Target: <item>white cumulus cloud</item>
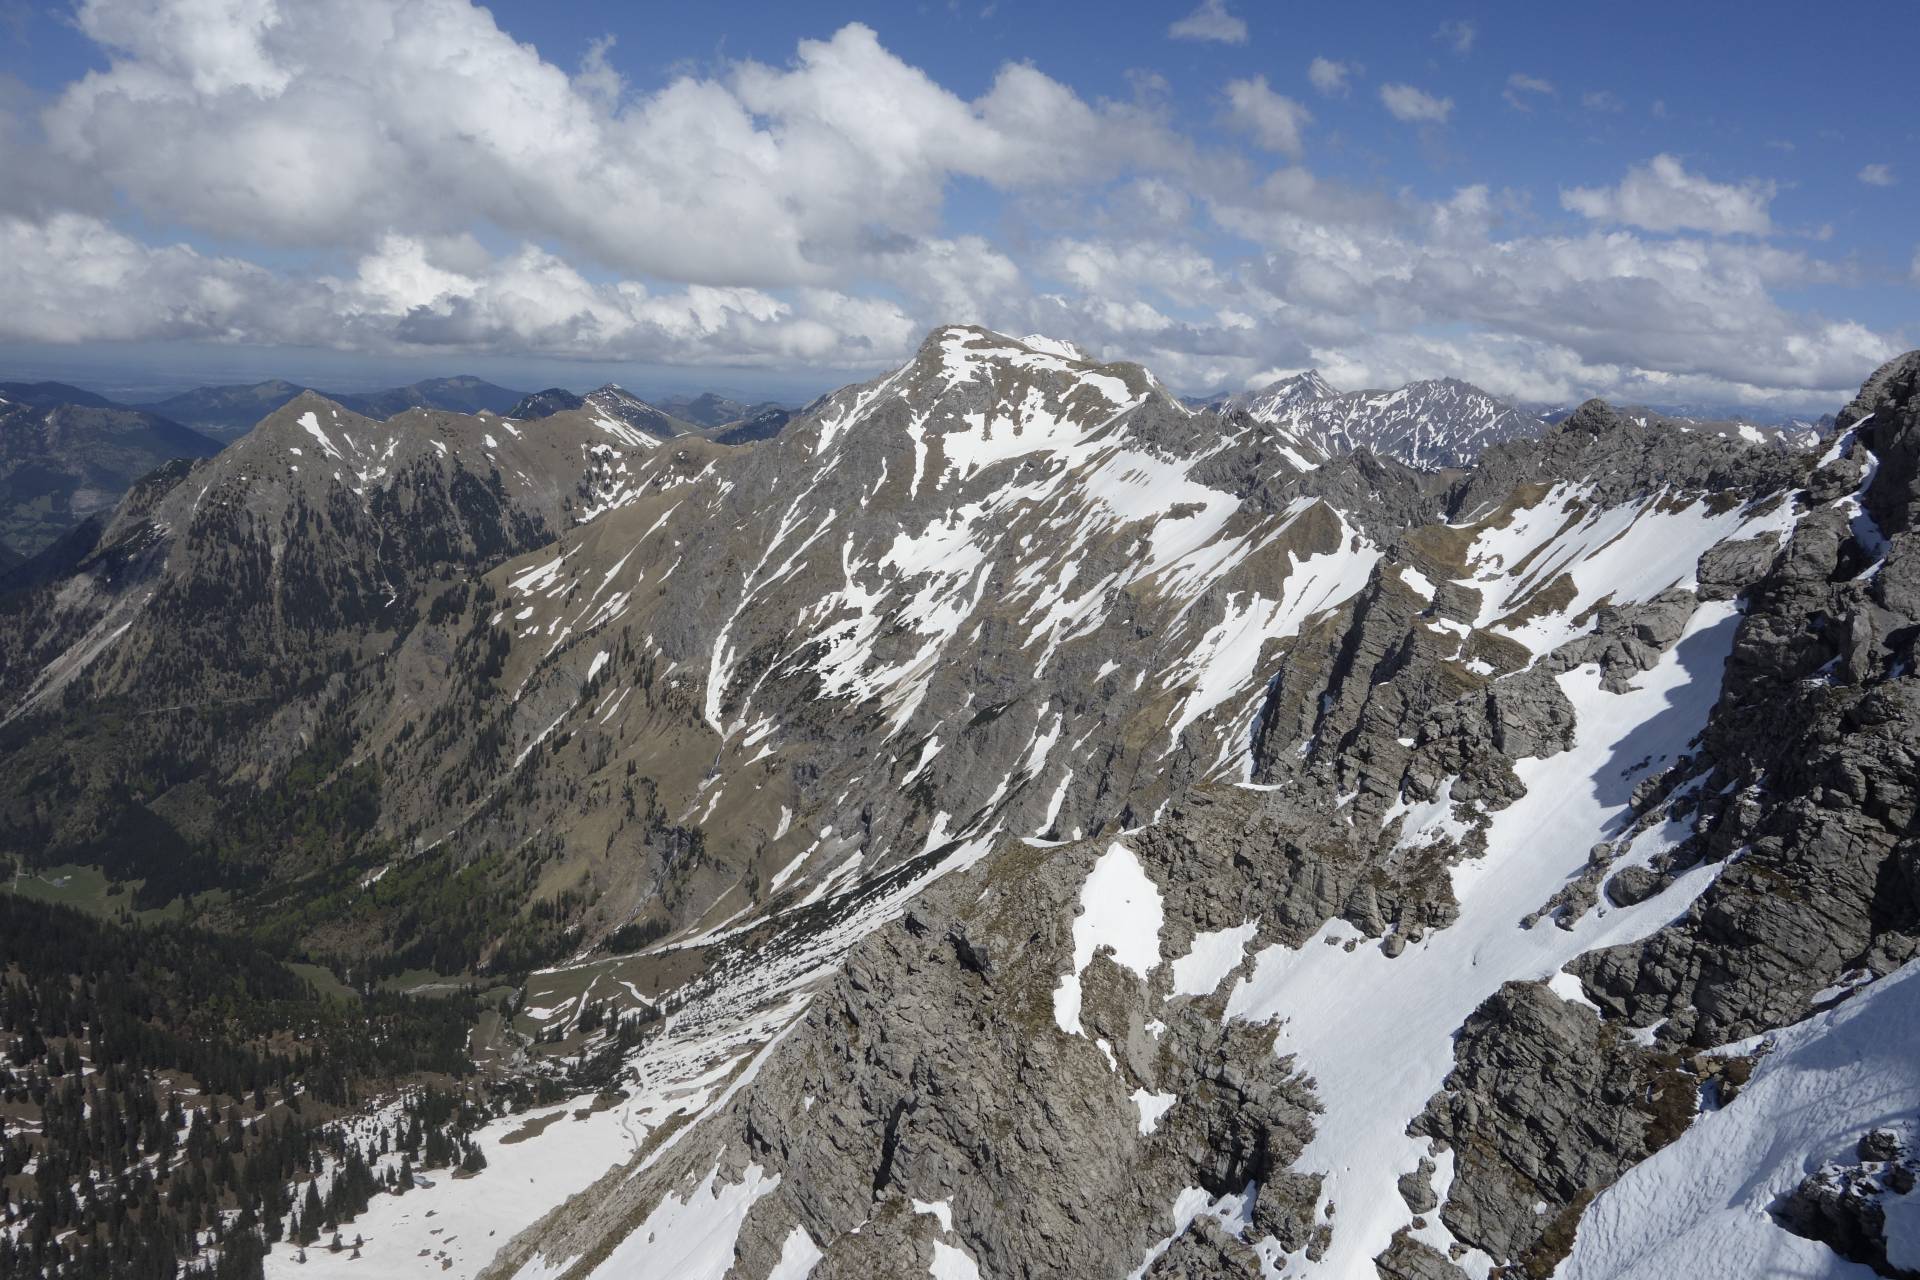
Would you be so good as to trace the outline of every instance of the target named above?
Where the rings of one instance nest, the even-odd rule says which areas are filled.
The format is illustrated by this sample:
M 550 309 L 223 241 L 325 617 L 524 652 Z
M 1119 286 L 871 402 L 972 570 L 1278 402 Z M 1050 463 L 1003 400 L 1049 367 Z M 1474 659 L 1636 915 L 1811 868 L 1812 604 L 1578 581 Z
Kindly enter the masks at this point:
M 1309 65 L 1308 72 L 1309 81 L 1318 92 L 1330 96 L 1344 96 L 1349 92 L 1349 79 L 1360 71 L 1356 64 L 1328 59 L 1322 56 L 1316 56 Z
M 1302 151 L 1302 129 L 1312 118 L 1309 111 L 1299 102 L 1273 91 L 1263 75 L 1254 78 L 1230 81 L 1224 88 L 1229 104 L 1229 119 L 1237 127 L 1246 132 L 1264 149 L 1297 157 Z
M 1390 83 L 1381 87 L 1380 97 L 1387 110 L 1398 120 L 1409 123 L 1445 123 L 1449 117 L 1454 105 L 1452 98 L 1438 97 L 1413 86 L 1399 83 Z
M 207 234 L 292 246 L 366 249 L 395 227 L 443 233 L 482 220 L 624 272 L 756 287 L 830 283 L 852 270 L 873 227 L 920 235 L 937 225 L 948 180 L 964 175 L 1010 191 L 1104 181 L 1126 170 L 1180 165 L 1187 148 L 1144 110 L 1128 104 L 1091 104 L 1027 64 L 1008 63 L 980 98 L 963 100 L 884 48 L 871 28 L 849 24 L 829 39 L 801 41 L 791 65 L 731 64 L 712 77 L 681 76 L 654 92 L 611 105 L 603 54 L 573 78 L 497 28 L 488 12 L 458 0 L 392 6 L 372 0 L 155 5 L 147 0 L 88 0 L 78 15 L 82 29 L 116 53 L 110 66 L 71 85 L 47 113 L 53 153 L 108 182 L 141 207 Z M 140 20 L 155 7 L 173 15 L 165 23 Z
M 959 95 L 856 23 L 764 62 L 720 60 L 636 89 L 605 39 L 562 68 L 465 0 L 85 0 L 75 18 L 104 51 L 97 70 L 46 96 L 0 81 L 0 341 L 183 340 L 803 370 L 823 383 L 864 375 L 905 358 L 932 325 L 955 320 L 1069 338 L 1105 356 L 1139 359 L 1184 390 L 1239 384 L 1265 370 L 1320 365 L 1351 386 L 1457 373 L 1508 396 L 1823 402 L 1906 342 L 1905 336 L 1811 309 L 1808 295 L 1840 308 L 1865 259 L 1750 239 L 1770 231 L 1771 183 L 1710 181 L 1666 155 L 1630 169 L 1617 186 L 1568 187 L 1561 202 L 1593 223 L 1570 234 L 1543 234 L 1526 199 L 1475 174 L 1443 199 L 1317 173 L 1300 160 L 1311 113 L 1260 76 L 1222 77 L 1223 123 L 1281 163 L 1177 133 L 1166 83 L 1140 73 L 1120 99 L 1087 97 L 1030 63 L 1007 63 L 973 96 Z M 1448 121 L 1452 102 L 1403 83 L 1380 93 L 1393 118 L 1427 127 Z M 1339 96 L 1365 69 L 1319 57 L 1307 70 L 1314 91 Z M 1547 81 L 1518 74 L 1504 88 L 1525 100 L 1546 100 Z M 952 192 L 972 188 L 963 224 Z
M 1630 168 L 1625 178 L 1615 187 L 1562 189 L 1561 201 L 1564 208 L 1593 220 L 1629 225 L 1655 231 L 1697 230 L 1718 234 L 1744 233 L 1764 235 L 1772 231 L 1769 207 L 1777 189 L 1774 183 L 1753 179 L 1737 183 L 1720 183 L 1689 172 L 1678 158 L 1662 153 L 1644 165 Z
M 1169 25 L 1168 34 L 1175 39 L 1243 44 L 1249 39 L 1246 21 L 1228 11 L 1224 0 L 1202 0 L 1191 13 Z

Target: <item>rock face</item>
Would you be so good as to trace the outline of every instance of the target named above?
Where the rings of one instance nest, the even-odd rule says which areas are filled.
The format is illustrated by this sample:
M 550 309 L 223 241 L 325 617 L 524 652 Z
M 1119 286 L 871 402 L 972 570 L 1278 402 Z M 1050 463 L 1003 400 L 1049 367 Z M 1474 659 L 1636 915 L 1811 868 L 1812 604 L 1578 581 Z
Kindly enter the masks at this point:
M 1192 412 L 1137 366 L 1093 363 L 1064 345 L 950 326 L 895 373 L 827 397 L 752 449 L 652 435 L 584 406 L 532 423 L 425 417 L 364 424 L 300 402 L 226 455 L 136 492 L 72 575 L 38 590 L 4 643 L 16 775 L 59 777 L 84 757 L 46 711 L 264 688 L 283 700 L 191 773 L 155 774 L 140 804 L 174 814 L 180 787 L 270 783 L 303 735 L 380 768 L 365 820 L 383 867 L 464 866 L 538 898 L 542 952 L 516 924 L 462 960 L 531 968 L 521 1030 L 543 1032 L 598 993 L 646 990 L 668 1013 L 624 1068 L 633 1157 L 502 1251 L 495 1275 L 673 1274 L 698 1252 L 715 1276 L 1308 1276 L 1552 1275 L 1613 1189 L 1772 1079 L 1765 1039 L 1907 966 L 1920 943 L 1914 812 L 1913 440 L 1920 436 L 1910 360 L 1875 374 L 1824 456 L 1647 425 L 1595 401 L 1543 435 L 1490 445 L 1467 470 L 1411 466 L 1370 447 L 1330 453 L 1247 411 Z M 284 653 L 311 693 L 184 664 L 184 611 L 214 576 L 246 586 L 249 651 Z M 105 776 L 36 810 L 38 849 L 108 813 Z M 376 652 L 350 648 L 345 617 L 274 629 L 318 584 L 376 621 Z M 1813 1186 L 1804 1219 L 1867 1259 L 1871 1224 Z M 1757 1210 L 1738 1229 L 1787 1233 Z M 658 945 L 596 951 L 624 933 Z
M 1444 481 L 1400 474 L 1360 458 L 1306 472 L 1290 491 L 1369 495 L 1342 517 L 1381 539 L 1361 588 L 1260 648 L 1265 681 L 1243 759 L 1253 788 L 1202 773 L 1154 807 L 1150 822 L 1067 844 L 981 847 L 857 948 L 735 1100 L 708 1113 L 693 1148 L 564 1213 L 520 1247 L 579 1265 L 720 1158 L 782 1179 L 743 1219 L 732 1275 L 770 1275 L 797 1229 L 821 1258 L 812 1274 L 913 1273 L 956 1249 L 983 1275 L 1251 1275 L 1278 1263 L 1299 1274 L 1454 1277 L 1494 1266 L 1545 1277 L 1564 1259 L 1597 1197 L 1690 1129 L 1700 1104 L 1738 1109 L 1744 1085 L 1768 1062 L 1706 1049 L 1798 1020 L 1831 989 L 1893 971 L 1912 953 L 1916 895 L 1906 865 L 1905 636 L 1916 615 L 1888 609 L 1900 547 L 1868 525 L 1877 443 L 1863 431 L 1819 461 L 1717 435 L 1656 430 L 1592 404 L 1543 439 L 1494 447 L 1471 473 Z M 1448 515 L 1390 535 L 1382 513 L 1425 507 Z M 1249 476 L 1240 490 L 1278 509 L 1296 500 Z M 1085 1238 L 1074 1205 L 1101 1205 L 1101 1238 Z M 1109 865 L 1138 866 L 1132 897 L 1113 891 Z M 1892 615 L 1842 626 L 1856 600 Z M 1233 439 L 1276 457 L 1255 423 Z M 1204 474 L 1236 476 L 1231 448 Z M 1356 1057 L 1326 1037 L 1377 1047 Z
M 1461 1029 L 1447 1086 L 1416 1123 L 1418 1133 L 1443 1141 L 1455 1153 L 1452 1189 L 1441 1216 L 1456 1238 L 1499 1260 L 1516 1259 L 1527 1273 L 1547 1273 L 1571 1240 L 1575 1221 L 1593 1195 L 1683 1131 L 1692 1116 L 1699 1078 L 1680 1067 L 1675 1057 L 1640 1047 L 1585 1006 L 1568 1002 L 1537 983 L 1510 983 L 1473 1013 Z
M 1831 496 L 1801 521 L 1784 550 L 1748 591 L 1748 613 L 1735 644 L 1720 705 L 1703 741 L 1699 769 L 1703 835 L 1675 861 L 1741 855 L 1677 927 L 1636 946 L 1594 956 L 1584 970 L 1596 997 L 1640 1026 L 1664 1019 L 1675 1037 L 1709 1045 L 1789 1022 L 1820 991 L 1854 968 L 1885 974 L 1914 956 L 1920 920 L 1911 826 L 1915 803 L 1913 761 L 1920 744 L 1911 651 L 1920 597 L 1902 587 L 1916 573 L 1913 534 L 1900 526 L 1907 504 L 1893 480 L 1920 430 L 1911 391 L 1912 361 L 1904 358 L 1879 372 L 1848 411 L 1851 437 L 1812 477 Z M 1825 480 L 1851 462 L 1852 483 L 1835 492 Z M 1864 430 L 1862 400 L 1879 406 Z M 1887 388 L 1904 386 L 1907 398 L 1889 401 Z
M 1911 1150 L 1902 1130 L 1882 1127 L 1861 1136 L 1851 1162 L 1829 1162 L 1800 1182 L 1773 1212 L 1783 1226 L 1797 1234 L 1829 1245 L 1840 1257 L 1871 1268 L 1875 1274 L 1907 1280 L 1920 1275 L 1920 1264 L 1908 1224 L 1920 1210 L 1920 1202 L 1911 1199 L 1920 1180 L 1920 1154 Z M 1889 1209 L 1901 1222 L 1892 1234 L 1889 1230 Z

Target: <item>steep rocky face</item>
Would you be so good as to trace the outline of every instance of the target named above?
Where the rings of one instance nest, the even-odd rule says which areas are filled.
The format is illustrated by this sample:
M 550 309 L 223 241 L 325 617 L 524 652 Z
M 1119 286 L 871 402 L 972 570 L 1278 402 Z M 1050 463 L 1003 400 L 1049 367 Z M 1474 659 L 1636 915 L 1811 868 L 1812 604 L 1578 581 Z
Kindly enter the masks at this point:
M 110 513 L 135 480 L 172 459 L 212 457 L 219 444 L 170 420 L 146 412 L 120 407 L 78 390 L 53 384 L 0 384 L 0 541 L 22 556 L 33 556 L 91 517 Z
M 1239 776 L 1201 773 L 1138 818 L 1068 844 L 981 834 L 900 868 L 935 887 L 875 896 L 826 922 L 795 913 L 709 941 L 721 977 L 688 991 L 686 1008 L 752 1004 L 756 957 L 770 957 L 793 1009 L 799 941 L 879 927 L 797 1014 L 762 1024 L 772 1047 L 731 1061 L 744 1073 L 671 1148 L 642 1152 L 508 1251 L 499 1274 L 613 1274 L 676 1257 L 686 1231 L 720 1231 L 733 1243 L 714 1275 L 909 1273 L 966 1265 L 982 1274 L 1331 1275 L 1601 1274 L 1646 1199 L 1609 1190 L 1793 1084 L 1834 1024 L 1816 1018 L 1777 1063 L 1743 1039 L 1870 996 L 1911 958 L 1917 933 L 1906 802 L 1910 610 L 1881 618 L 1900 575 L 1897 470 L 1916 405 L 1893 370 L 1862 395 L 1880 418 L 1814 461 L 1730 438 L 1659 431 L 1591 404 L 1558 432 L 1494 450 L 1475 472 L 1421 495 L 1436 515 L 1395 537 L 1376 510 L 1342 514 L 1381 536 L 1360 587 L 1260 646 L 1259 703 Z M 1833 1209 L 1836 1174 L 1769 1219 L 1775 1191 L 1747 1187 L 1739 1256 L 1801 1260 L 1824 1239 L 1877 1263 L 1896 1238 L 1870 1205 Z M 1848 1097 L 1913 1096 L 1920 1074 L 1896 1057 Z M 670 1021 L 659 1048 L 636 1059 L 640 1081 L 712 1030 Z M 1674 1221 L 1668 1275 L 1718 1248 Z M 1836 1159 L 1813 1138 L 1788 1164 Z

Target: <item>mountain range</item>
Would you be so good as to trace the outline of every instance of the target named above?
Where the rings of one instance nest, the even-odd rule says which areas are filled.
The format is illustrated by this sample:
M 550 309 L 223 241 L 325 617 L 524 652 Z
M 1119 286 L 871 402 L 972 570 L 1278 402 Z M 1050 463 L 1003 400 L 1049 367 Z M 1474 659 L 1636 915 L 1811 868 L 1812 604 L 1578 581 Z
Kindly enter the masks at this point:
M 1920 550 L 1920 352 L 1875 370 L 1815 446 L 1585 403 L 1552 425 L 1452 379 L 1342 394 L 1313 373 L 1197 408 L 1136 364 L 1096 362 L 1067 344 L 945 325 L 906 363 L 739 444 L 617 391 L 539 393 L 500 416 L 415 407 L 382 420 L 303 391 L 215 456 L 163 465 L 65 544 L 58 572 L 0 598 L 0 839 L 22 884 L 105 879 L 103 919 L 169 920 L 344 993 L 365 1016 L 459 1031 L 432 1069 L 383 1059 L 291 993 L 220 1033 L 283 1056 L 248 1087 L 182 1048 L 103 1108 L 135 1136 L 68 1126 L 56 1083 L 111 1049 L 124 1024 L 27 1009 L 6 1025 L 23 1103 L 8 1258 L 79 1257 L 110 1205 L 143 1193 L 192 1264 L 284 1275 L 939 1277 L 1900 1275 L 1920 1267 L 1920 790 Z M 68 1169 L 75 1205 L 20 1170 Z
M 310 389 L 278 378 L 254 384 L 200 387 L 139 407 L 185 425 L 225 442 L 247 433 L 261 419 Z M 431 379 L 397 388 L 360 394 L 327 394 L 331 401 L 365 416 L 383 419 L 417 406 L 473 414 L 482 410 L 503 414 L 522 397 L 519 393 L 470 376 Z
M 1540 434 L 1543 425 L 1563 422 L 1574 409 L 1536 413 L 1525 411 L 1459 379 L 1445 378 L 1412 382 L 1393 390 L 1338 391 L 1315 369 L 1277 380 L 1261 389 L 1199 401 L 1197 405 L 1223 412 L 1243 412 L 1260 422 L 1281 428 L 1293 439 L 1297 463 L 1314 456 L 1333 456 L 1364 448 L 1421 467 L 1467 467 L 1490 445 Z M 1823 434 L 1819 425 L 1790 419 L 1762 427 L 1745 418 L 1704 419 L 1627 405 L 1619 411 L 1647 425 L 1658 422 L 1670 428 L 1740 435 L 1747 440 L 1792 449 L 1814 449 Z
M 509 412 L 509 417 L 532 420 L 566 409 L 592 408 L 655 438 L 665 439 L 684 434 L 699 434 L 724 445 L 748 444 L 777 435 L 794 416 L 791 410 L 775 402 L 749 404 L 708 392 L 696 397 L 674 397 L 655 405 L 642 400 L 612 383 L 582 395 L 554 387 L 522 398 Z
M 0 573 L 36 556 L 88 518 L 109 512 L 136 479 L 171 459 L 207 457 L 310 389 L 279 379 L 253 384 L 200 387 L 150 404 L 130 406 L 61 382 L 0 383 Z M 683 420 L 610 384 L 583 396 L 557 388 L 527 396 L 470 376 L 456 376 L 367 393 L 318 395 L 363 417 L 382 421 L 413 408 L 536 419 L 588 405 L 657 439 L 697 432 L 734 445 L 776 435 L 792 414 L 773 402 L 750 405 L 710 393 L 674 400 L 699 420 Z

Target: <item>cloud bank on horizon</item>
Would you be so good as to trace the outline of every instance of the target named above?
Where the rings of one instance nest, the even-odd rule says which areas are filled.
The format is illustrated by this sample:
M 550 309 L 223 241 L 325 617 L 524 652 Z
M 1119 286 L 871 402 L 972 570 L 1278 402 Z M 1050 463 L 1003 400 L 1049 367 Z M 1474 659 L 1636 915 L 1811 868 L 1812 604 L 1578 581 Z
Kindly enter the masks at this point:
M 1055 47 L 1021 44 L 968 93 L 889 47 L 885 33 L 856 21 L 796 40 L 788 56 L 680 62 L 640 85 L 615 38 L 592 39 L 569 70 L 533 28 L 514 31 L 466 0 L 81 0 L 72 21 L 93 62 L 38 87 L 0 78 L 0 342 L 93 344 L 140 341 L 229 342 L 863 373 L 900 360 L 935 323 L 962 321 L 1068 338 L 1106 357 L 1138 359 L 1184 390 L 1247 385 L 1312 365 L 1347 387 L 1453 373 L 1515 398 L 1555 401 L 1592 393 L 1647 400 L 1802 404 L 1830 400 L 1911 341 L 1898 314 L 1920 284 L 1920 252 L 1874 223 L 1780 214 L 1807 180 L 1729 165 L 1695 140 L 1643 147 L 1615 123 L 1628 106 L 1616 89 L 1581 85 L 1577 66 L 1507 66 L 1492 23 L 1463 17 L 1398 35 L 1405 51 L 1306 47 L 1225 0 L 1162 16 L 1153 38 L 1127 50 L 1128 74 L 1089 89 L 1086 67 L 1049 68 Z M 1897 198 L 1896 129 L 1845 161 L 1832 204 Z M 1606 161 L 1581 163 L 1579 148 L 1514 133 L 1549 121 L 1566 136 L 1599 135 Z M 1652 97 L 1636 108 L 1655 128 L 1669 112 Z

